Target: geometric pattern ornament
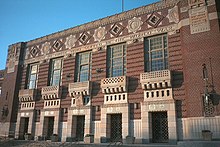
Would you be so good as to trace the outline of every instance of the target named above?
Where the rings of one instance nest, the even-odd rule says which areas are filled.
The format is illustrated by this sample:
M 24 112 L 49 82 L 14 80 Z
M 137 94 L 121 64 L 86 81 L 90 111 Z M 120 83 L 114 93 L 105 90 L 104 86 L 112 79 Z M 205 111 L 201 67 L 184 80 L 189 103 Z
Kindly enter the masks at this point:
M 99 28 L 95 30 L 95 32 L 93 36 L 95 41 L 99 41 L 99 42 L 104 39 L 107 32 L 106 33 L 105 27 L 99 27 Z
M 151 26 L 155 28 L 159 25 L 162 20 L 163 20 L 164 16 L 163 16 L 156 12 L 153 12 L 147 20 L 146 22 Z
M 114 24 L 111 28 L 109 32 L 110 32 L 113 36 L 118 37 L 123 30 L 124 29 L 124 25 L 123 27 L 120 23 L 115 23 L 117 24 Z
M 30 53 L 32 57 L 36 57 L 37 54 L 41 52 L 40 51 L 38 47 L 36 46 L 35 46 L 31 49 Z
M 84 34 L 83 32 L 79 38 L 79 41 L 84 45 L 89 41 L 91 37 L 89 33 L 88 32 L 84 32 Z
M 50 48 L 50 42 L 45 42 L 42 46 L 42 54 L 45 54 L 43 55 L 49 54 Z
M 69 48 L 70 49 L 75 46 L 75 43 L 77 40 L 75 36 L 76 35 L 71 35 L 67 37 L 66 40 L 65 44 L 66 48 Z
M 138 18 L 134 17 L 134 18 L 128 21 L 128 27 L 127 25 L 128 31 L 128 32 L 132 32 L 135 33 L 142 28 L 141 27 L 141 26 L 143 23 L 140 18 Z
M 63 44 L 59 39 L 57 40 L 56 40 L 52 46 L 52 47 L 56 52 L 59 51 L 60 47 L 61 48 Z

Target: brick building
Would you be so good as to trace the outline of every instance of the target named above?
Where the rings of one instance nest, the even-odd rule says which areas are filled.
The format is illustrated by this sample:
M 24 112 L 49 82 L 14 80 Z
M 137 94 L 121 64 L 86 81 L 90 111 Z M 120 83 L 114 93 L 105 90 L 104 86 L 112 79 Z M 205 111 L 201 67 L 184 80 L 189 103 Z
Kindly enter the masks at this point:
M 25 133 L 29 133 L 33 136 L 45 136 L 48 140 L 54 134 L 58 135 L 61 140 L 76 138 L 81 141 L 88 134 L 94 135 L 94 142 L 106 142 L 116 140 L 125 140 L 127 136 L 135 136 L 135 143 L 149 143 L 153 142 L 174 143 L 181 140 L 202 140 L 202 130 L 210 130 L 213 134 L 213 139 L 220 139 L 220 107 L 219 103 L 220 85 L 220 62 L 219 1 L 215 0 L 163 0 L 156 3 L 108 17 L 29 41 L 9 45 L 6 69 L 0 72 L 0 87 L 1 93 L 0 108 L 1 112 L 0 119 L 0 135 L 8 134 L 23 139 Z

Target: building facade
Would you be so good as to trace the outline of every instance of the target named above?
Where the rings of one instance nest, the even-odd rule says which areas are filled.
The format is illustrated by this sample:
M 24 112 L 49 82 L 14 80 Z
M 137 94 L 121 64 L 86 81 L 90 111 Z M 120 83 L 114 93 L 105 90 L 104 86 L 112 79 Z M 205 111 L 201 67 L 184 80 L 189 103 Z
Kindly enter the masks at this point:
M 74 138 L 81 141 L 87 136 L 94 135 L 94 142 L 98 143 L 119 140 L 125 141 L 127 136 L 135 136 L 135 143 L 175 143 L 181 140 L 202 140 L 202 130 L 211 130 L 213 139 L 220 139 L 220 107 L 219 103 L 220 85 L 220 61 L 219 2 L 215 0 L 163 0 L 156 3 L 138 8 L 75 27 L 30 41 L 17 43 L 9 46 L 6 69 L 1 71 L 2 75 L 0 79 L 1 97 L 0 107 L 1 111 L 0 122 L 0 135 L 13 135 L 17 138 L 22 139 L 26 133 L 31 134 L 32 137 L 41 136 L 49 139 L 54 133 L 63 141 L 69 138 Z

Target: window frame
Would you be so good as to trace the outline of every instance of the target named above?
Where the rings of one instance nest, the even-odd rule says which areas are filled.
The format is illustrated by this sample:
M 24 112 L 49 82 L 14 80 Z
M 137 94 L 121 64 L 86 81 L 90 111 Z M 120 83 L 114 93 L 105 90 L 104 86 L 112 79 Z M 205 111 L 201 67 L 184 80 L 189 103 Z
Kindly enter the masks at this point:
M 107 69 L 106 76 L 107 76 L 107 78 L 110 78 L 110 77 L 118 77 L 118 76 L 123 76 L 126 75 L 127 72 L 127 44 L 126 43 L 120 43 L 121 44 L 111 45 L 107 47 L 107 62 L 106 62 L 106 69 Z M 115 56 L 115 54 L 117 55 L 117 52 L 114 54 L 114 51 L 112 50 L 117 49 L 117 47 L 122 47 L 120 48 L 122 51 L 121 51 L 121 56 Z M 116 73 L 116 74 L 114 74 L 114 70 L 117 71 L 116 69 L 117 69 L 116 67 L 119 67 L 118 69 L 120 69 L 120 67 L 123 67 L 121 69 L 122 70 L 122 73 L 121 74 L 120 73 L 119 74 Z M 121 63 L 119 61 L 120 65 L 114 65 L 115 60 L 117 60 L 117 59 L 121 60 Z M 119 71 L 119 70 L 118 71 Z
M 91 79 L 92 62 L 92 51 L 85 51 L 87 52 L 83 52 L 77 53 L 76 57 L 75 72 L 75 76 L 74 81 L 77 82 L 81 82 L 90 81 Z M 86 62 L 84 60 L 82 63 L 82 60 L 86 54 L 88 54 L 88 58 Z M 84 80 L 84 78 L 82 78 L 82 74 L 83 76 L 86 72 L 87 76 Z M 86 70 L 82 70 L 84 69 L 81 67 L 85 67 L 88 66 Z
M 168 44 L 168 38 L 167 34 L 161 34 L 159 35 L 153 36 L 144 38 L 144 54 L 145 60 L 144 58 L 145 66 L 145 72 L 155 71 L 164 70 L 169 68 L 169 64 L 168 59 L 169 59 Z M 152 49 L 152 45 L 151 43 L 153 39 L 159 39 L 157 38 L 161 39 L 162 44 L 154 44 L 157 45 L 161 45 L 162 47 L 154 49 Z M 163 64 L 162 66 L 160 65 L 161 63 Z M 161 61 L 158 60 L 162 60 L 163 61 Z M 160 56 L 162 57 L 159 57 Z
M 50 77 L 49 75 L 50 79 L 49 82 L 49 86 L 60 86 L 62 82 L 62 78 L 63 64 L 63 58 L 54 58 L 56 59 L 51 59 L 50 64 Z M 55 79 L 54 71 L 59 71 L 59 77 L 58 84 L 54 83 L 54 77 Z M 60 60 L 61 64 L 60 62 L 60 67 L 58 69 L 54 69 L 55 66 L 54 65 L 56 61 L 57 61 Z
M 39 68 L 39 63 L 32 63 L 34 64 L 29 64 L 28 67 L 28 76 L 26 85 L 26 89 L 36 89 L 37 87 L 38 80 Z M 33 66 L 37 66 L 37 68 L 36 73 L 32 73 L 32 68 Z M 30 87 L 30 85 L 31 81 L 35 81 L 34 87 Z M 35 75 L 35 80 L 32 80 L 32 75 Z

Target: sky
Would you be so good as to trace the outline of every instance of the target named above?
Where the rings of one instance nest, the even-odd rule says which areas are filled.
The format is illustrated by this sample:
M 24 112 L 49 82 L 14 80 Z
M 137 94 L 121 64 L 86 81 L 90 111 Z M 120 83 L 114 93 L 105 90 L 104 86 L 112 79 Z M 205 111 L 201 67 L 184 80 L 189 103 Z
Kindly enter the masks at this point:
M 50 34 L 73 27 L 102 18 L 120 13 L 122 12 L 122 0 L 0 0 L 0 58 L 0 70 L 5 69 L 6 63 L 7 54 L 8 46 L 15 43 L 20 42 L 25 42 L 31 40 Z M 153 3 L 160 0 L 124 0 L 124 11 L 130 10 L 139 7 Z

